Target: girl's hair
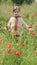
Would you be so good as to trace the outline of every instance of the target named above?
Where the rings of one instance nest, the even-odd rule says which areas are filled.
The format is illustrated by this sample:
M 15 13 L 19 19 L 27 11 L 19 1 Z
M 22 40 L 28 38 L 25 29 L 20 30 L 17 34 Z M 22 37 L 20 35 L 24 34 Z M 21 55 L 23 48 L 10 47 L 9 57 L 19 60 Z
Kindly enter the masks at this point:
M 20 12 L 20 7 L 18 6 L 14 6 L 13 9 L 13 13 L 15 10 L 19 10 Z

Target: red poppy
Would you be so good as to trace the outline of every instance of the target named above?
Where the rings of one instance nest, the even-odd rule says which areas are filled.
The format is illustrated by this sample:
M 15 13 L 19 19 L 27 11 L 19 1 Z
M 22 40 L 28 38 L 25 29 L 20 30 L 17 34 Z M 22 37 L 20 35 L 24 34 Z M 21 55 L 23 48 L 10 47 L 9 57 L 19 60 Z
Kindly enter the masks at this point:
M 7 46 L 8 49 L 11 49 L 11 45 L 9 43 Z
M 32 26 L 28 26 L 29 29 L 33 27 Z
M 25 46 L 24 42 L 23 44 L 22 42 L 22 46 Z
M 32 30 L 31 36 L 34 36 L 35 34 L 34 30 L 33 32 Z
M 16 56 L 20 56 L 20 52 L 16 51 L 14 53 Z
M 12 53 L 10 49 L 8 50 L 8 54 L 11 54 Z
M 0 44 L 2 42 L 2 38 L 0 38 Z

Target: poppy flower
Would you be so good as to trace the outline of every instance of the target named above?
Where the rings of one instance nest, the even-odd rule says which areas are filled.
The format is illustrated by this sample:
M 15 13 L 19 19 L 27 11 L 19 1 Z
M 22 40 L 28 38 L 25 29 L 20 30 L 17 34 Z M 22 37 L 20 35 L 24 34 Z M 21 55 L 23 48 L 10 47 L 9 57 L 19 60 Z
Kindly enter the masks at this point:
M 0 44 L 2 42 L 2 38 L 0 38 Z
M 11 54 L 12 53 L 10 49 L 6 52 L 9 54 Z
M 11 49 L 11 45 L 9 43 L 7 46 L 8 49 Z
M 34 36 L 35 34 L 34 30 L 33 32 L 32 30 L 31 36 Z
M 25 46 L 24 42 L 23 44 L 22 42 L 22 46 Z
M 14 53 L 16 56 L 20 56 L 20 52 L 16 51 Z

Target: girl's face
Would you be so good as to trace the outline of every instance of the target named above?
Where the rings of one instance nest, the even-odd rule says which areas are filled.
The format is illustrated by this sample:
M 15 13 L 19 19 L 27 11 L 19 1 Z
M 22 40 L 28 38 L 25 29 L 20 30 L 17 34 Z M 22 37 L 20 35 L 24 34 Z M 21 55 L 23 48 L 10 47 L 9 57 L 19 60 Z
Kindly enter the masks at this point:
M 15 17 L 19 16 L 19 10 L 18 9 L 14 11 L 14 16 L 17 16 Z

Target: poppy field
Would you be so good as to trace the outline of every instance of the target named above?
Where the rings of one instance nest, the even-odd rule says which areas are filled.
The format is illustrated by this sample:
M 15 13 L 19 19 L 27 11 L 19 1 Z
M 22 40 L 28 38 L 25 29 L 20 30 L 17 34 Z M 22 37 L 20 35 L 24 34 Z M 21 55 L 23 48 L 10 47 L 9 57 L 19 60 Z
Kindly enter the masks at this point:
M 8 21 L 12 14 L 13 15 L 12 10 L 10 7 L 12 7 L 12 5 L 10 4 L 10 7 L 9 7 L 9 5 L 7 5 L 5 4 L 5 6 L 4 5 L 2 6 L 2 5 L 0 5 L 0 65 L 37 65 L 37 3 L 32 3 L 32 5 L 27 5 L 25 4 L 25 7 L 24 4 L 22 6 L 20 6 L 21 7 L 21 13 L 20 13 L 23 18 L 25 22 L 26 21 L 26 22 L 29 26 L 28 26 L 29 29 L 34 29 L 31 32 L 25 29 L 21 32 L 20 37 L 18 37 L 18 41 L 17 41 L 17 38 L 15 36 L 14 32 L 13 35 L 10 34 L 11 31 L 7 29 L 3 29 L 5 27 L 7 28 L 7 23 L 8 23 Z M 7 6 L 7 8 L 9 8 L 7 13 L 7 9 L 5 8 L 5 6 Z M 1 9 L 4 7 L 4 10 Z M 11 11 L 11 13 L 10 12 Z M 2 8 L 1 8 L 2 7 Z M 6 9 L 6 10 L 5 10 Z M 8 12 L 9 12 L 9 13 Z

